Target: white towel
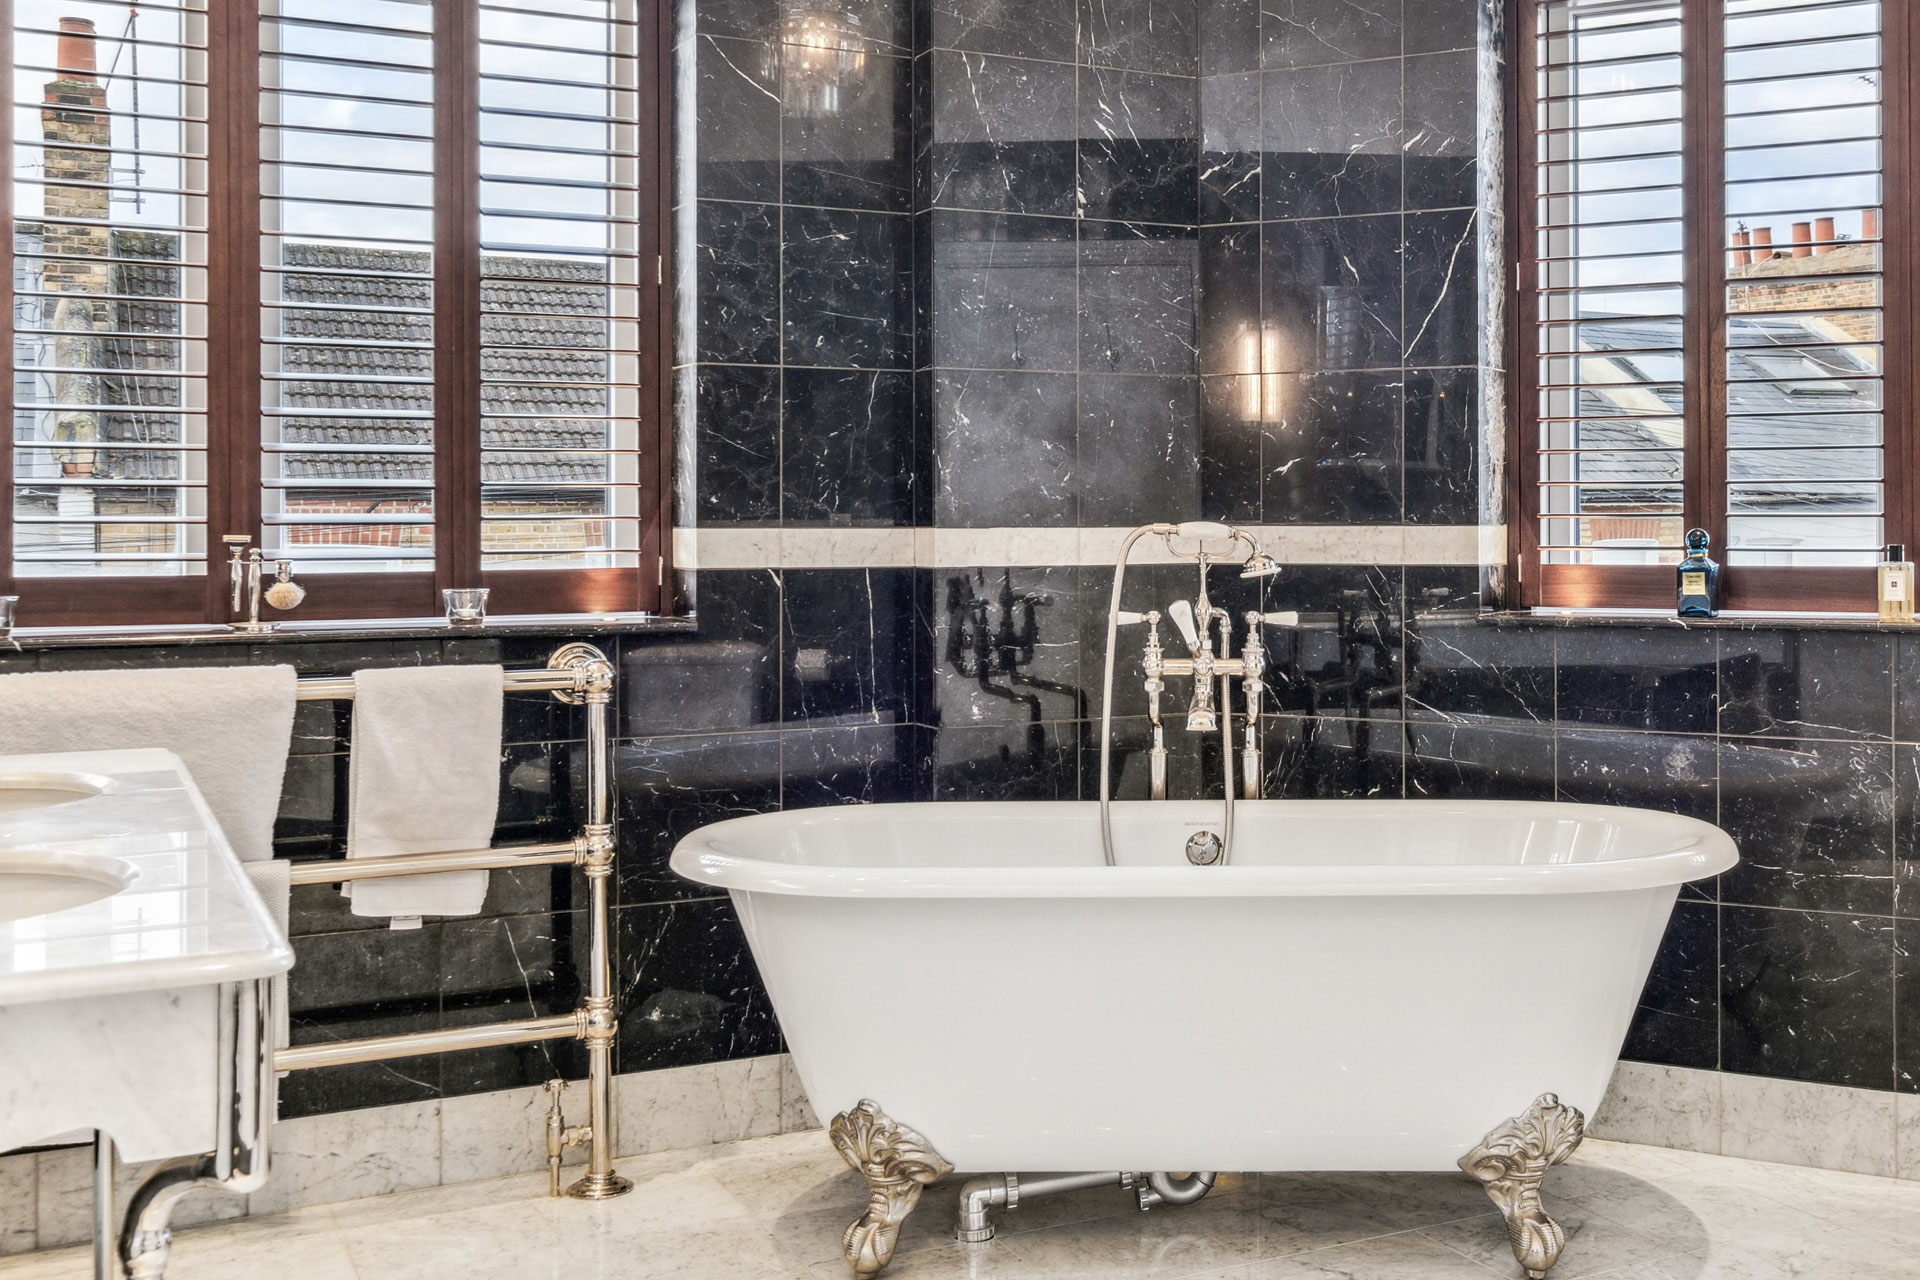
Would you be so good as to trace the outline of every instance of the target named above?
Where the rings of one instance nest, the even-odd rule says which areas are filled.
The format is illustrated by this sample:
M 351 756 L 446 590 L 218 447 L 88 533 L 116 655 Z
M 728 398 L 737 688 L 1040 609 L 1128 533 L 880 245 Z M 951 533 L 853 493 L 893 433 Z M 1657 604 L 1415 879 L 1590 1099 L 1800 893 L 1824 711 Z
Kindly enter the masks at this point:
M 271 859 L 246 864 L 242 870 L 276 922 L 283 936 L 288 934 L 290 921 L 291 863 L 281 859 Z M 288 1003 L 287 973 L 274 975 L 271 983 L 274 1020 L 274 1048 L 285 1048 L 290 1042 L 290 1013 Z
M 272 858 L 272 835 L 289 751 L 296 699 L 296 673 L 290 665 L 38 673 L 0 676 L 0 755 L 138 748 L 167 748 L 181 758 L 237 856 L 245 863 Z
M 364 670 L 356 673 L 349 779 L 348 857 L 373 857 L 484 848 L 492 844 L 500 784 L 504 674 L 502 666 L 458 666 Z M 346 882 L 355 915 L 400 917 L 396 925 L 414 924 L 421 915 L 473 915 L 481 909 L 489 877 L 486 871 L 462 871 Z

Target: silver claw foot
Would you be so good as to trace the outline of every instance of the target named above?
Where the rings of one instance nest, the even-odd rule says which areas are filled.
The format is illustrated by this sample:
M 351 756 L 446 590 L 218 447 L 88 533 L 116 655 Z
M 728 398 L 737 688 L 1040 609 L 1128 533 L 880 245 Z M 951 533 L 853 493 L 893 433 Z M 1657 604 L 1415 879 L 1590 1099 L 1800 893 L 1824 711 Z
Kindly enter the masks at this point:
M 844 1251 L 855 1277 L 864 1280 L 877 1274 L 891 1261 L 901 1224 L 915 1206 L 925 1187 L 953 1170 L 917 1132 L 888 1118 L 873 1101 L 863 1099 L 851 1110 L 836 1115 L 829 1126 L 829 1138 L 847 1163 L 867 1180 L 870 1198 L 864 1214 L 849 1226 L 843 1240 Z
M 1539 1190 L 1548 1171 L 1572 1154 L 1584 1137 L 1584 1117 L 1578 1109 L 1563 1105 L 1554 1093 L 1540 1095 L 1527 1111 L 1493 1129 L 1481 1143 L 1458 1162 L 1461 1169 L 1481 1183 L 1503 1215 L 1515 1258 L 1532 1280 L 1541 1280 L 1557 1261 L 1566 1241 L 1564 1231 L 1543 1209 Z

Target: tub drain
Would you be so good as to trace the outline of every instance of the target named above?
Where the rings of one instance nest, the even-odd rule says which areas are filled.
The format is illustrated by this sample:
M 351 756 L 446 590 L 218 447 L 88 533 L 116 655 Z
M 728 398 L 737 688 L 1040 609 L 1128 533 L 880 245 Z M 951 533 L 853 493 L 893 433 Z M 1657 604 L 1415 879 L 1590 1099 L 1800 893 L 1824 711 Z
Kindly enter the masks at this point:
M 1191 835 L 1186 843 L 1185 851 L 1188 861 L 1195 865 L 1212 865 L 1219 861 L 1224 847 L 1219 837 L 1210 832 L 1202 831 Z

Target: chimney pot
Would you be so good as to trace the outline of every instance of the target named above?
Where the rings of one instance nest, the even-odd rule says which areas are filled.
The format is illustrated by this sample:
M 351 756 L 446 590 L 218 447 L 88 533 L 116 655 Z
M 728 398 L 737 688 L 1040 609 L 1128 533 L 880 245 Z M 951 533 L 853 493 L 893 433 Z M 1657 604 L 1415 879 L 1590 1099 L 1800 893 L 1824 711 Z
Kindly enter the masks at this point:
M 1814 254 L 1823 254 L 1831 252 L 1836 245 L 1836 234 L 1835 219 L 1831 217 L 1821 217 L 1814 221 Z
M 87 82 L 93 82 L 97 68 L 95 49 L 95 26 L 91 19 L 64 17 L 59 20 L 56 65 L 62 78 Z
M 1870 209 L 1862 210 L 1862 238 L 1866 240 L 1876 240 L 1880 239 L 1879 220 L 1879 209 Z
M 1772 247 L 1772 232 L 1770 227 L 1754 228 L 1751 235 L 1755 261 L 1765 261 L 1771 259 L 1774 255 Z
M 1734 260 L 1736 266 L 1749 266 L 1753 258 L 1749 247 L 1751 238 L 1747 229 L 1743 227 L 1735 231 L 1734 238 L 1734 245 L 1735 249 Z
M 1809 256 L 1813 253 L 1812 244 L 1811 224 L 1807 222 L 1797 222 L 1792 225 L 1793 240 L 1792 255 L 1795 258 Z

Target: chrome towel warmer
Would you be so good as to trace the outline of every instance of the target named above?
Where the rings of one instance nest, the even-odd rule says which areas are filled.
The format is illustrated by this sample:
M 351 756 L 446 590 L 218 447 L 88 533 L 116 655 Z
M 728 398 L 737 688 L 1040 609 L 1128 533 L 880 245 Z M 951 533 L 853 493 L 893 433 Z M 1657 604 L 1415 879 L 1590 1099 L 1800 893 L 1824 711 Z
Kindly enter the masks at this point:
M 612 1057 L 617 1027 L 612 990 L 609 885 L 615 854 L 611 818 L 609 716 L 614 680 L 614 667 L 597 647 L 573 642 L 555 651 L 545 668 L 505 672 L 506 692 L 550 691 L 560 702 L 587 707 L 588 818 L 580 834 L 567 841 L 403 856 L 295 862 L 290 871 L 293 886 L 452 871 L 570 864 L 585 873 L 589 894 L 588 996 L 583 1006 L 569 1013 L 460 1028 L 298 1046 L 277 1050 L 273 1061 L 280 1072 L 560 1039 L 582 1039 L 588 1052 L 588 1125 L 550 1125 L 548 1160 L 554 1194 L 558 1194 L 559 1146 L 586 1144 L 590 1148 L 586 1174 L 566 1190 L 571 1197 L 596 1200 L 625 1194 L 633 1185 L 613 1171 L 611 1108 Z M 355 695 L 352 677 L 307 677 L 298 682 L 299 701 L 349 700 Z M 557 1089 L 552 1110 L 559 1115 Z
M 204 1188 L 243 1194 L 258 1190 L 267 1182 L 275 1073 L 558 1039 L 582 1039 L 588 1050 L 589 1123 L 566 1126 L 558 1098 L 565 1081 L 551 1081 L 547 1149 L 551 1194 L 560 1195 L 560 1162 L 565 1146 L 588 1145 L 587 1171 L 565 1194 L 595 1201 L 626 1194 L 633 1186 L 612 1169 L 611 1080 L 617 1021 L 612 993 L 609 887 L 615 852 L 611 821 L 609 716 L 615 669 L 598 647 L 570 642 L 554 652 L 545 668 L 505 671 L 506 692 L 548 691 L 564 703 L 587 707 L 588 818 L 577 837 L 560 842 L 388 857 L 294 862 L 289 871 L 293 886 L 441 872 L 571 864 L 583 871 L 588 882 L 590 945 L 587 1000 L 571 1013 L 471 1027 L 272 1049 L 272 983 L 268 979 L 222 985 L 219 995 L 219 1111 L 215 1152 L 165 1161 L 135 1190 L 113 1249 L 112 1150 L 105 1134 L 95 1138 L 94 1273 L 96 1280 L 112 1280 L 121 1264 L 129 1280 L 163 1280 L 170 1250 L 172 1213 L 187 1193 Z M 352 677 L 306 677 L 297 682 L 298 701 L 351 700 L 356 692 Z

